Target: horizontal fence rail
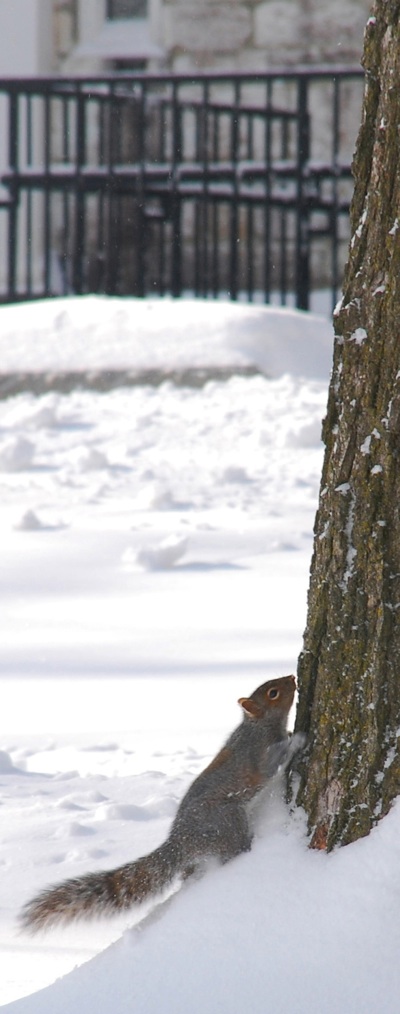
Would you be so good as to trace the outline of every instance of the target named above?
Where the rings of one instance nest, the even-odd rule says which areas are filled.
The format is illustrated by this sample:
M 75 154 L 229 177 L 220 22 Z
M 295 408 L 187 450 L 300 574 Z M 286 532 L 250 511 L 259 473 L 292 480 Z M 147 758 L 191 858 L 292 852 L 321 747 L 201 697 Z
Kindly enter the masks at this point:
M 364 75 L 359 68 L 305 69 L 257 74 L 152 75 L 137 74 L 100 78 L 0 80 L 0 252 L 0 300 L 5 301 L 71 293 L 196 295 L 287 302 L 308 309 L 312 290 L 329 287 L 334 302 L 339 288 L 349 240 L 348 214 L 352 191 L 351 161 L 361 108 Z

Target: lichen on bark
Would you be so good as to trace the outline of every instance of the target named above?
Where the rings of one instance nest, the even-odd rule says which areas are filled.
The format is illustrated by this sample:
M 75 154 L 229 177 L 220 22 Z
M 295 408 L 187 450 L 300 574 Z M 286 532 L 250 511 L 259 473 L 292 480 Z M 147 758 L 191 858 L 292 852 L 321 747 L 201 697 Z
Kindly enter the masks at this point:
M 355 185 L 351 213 L 351 241 L 341 304 L 335 315 L 334 360 L 323 432 L 325 451 L 319 503 L 315 525 L 306 632 L 298 669 L 300 693 L 296 728 L 307 732 L 308 744 L 297 801 L 307 809 L 312 845 L 329 849 L 367 834 L 376 820 L 387 812 L 400 789 L 400 229 L 400 0 L 377 0 L 366 28 L 364 55 L 366 82 L 363 116 L 353 166 Z

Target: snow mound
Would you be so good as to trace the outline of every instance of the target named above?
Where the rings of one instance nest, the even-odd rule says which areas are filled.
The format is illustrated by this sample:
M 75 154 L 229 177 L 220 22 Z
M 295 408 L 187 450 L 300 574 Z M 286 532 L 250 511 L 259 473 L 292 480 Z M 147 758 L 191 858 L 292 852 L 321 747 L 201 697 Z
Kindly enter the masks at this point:
M 0 448 L 0 470 L 6 472 L 19 471 L 23 471 L 30 468 L 34 457 L 35 449 L 31 441 L 21 435 L 9 437 Z
M 253 366 L 273 377 L 292 371 L 298 375 L 326 379 L 330 373 L 333 342 L 332 324 L 325 317 L 291 309 L 198 299 L 150 299 L 87 296 L 62 298 L 1 307 L 0 361 L 2 374 L 26 371 L 32 373 L 111 370 L 175 370 Z M 37 424 L 54 426 L 54 417 L 51 410 L 35 420 Z
M 36 513 L 32 510 L 27 510 L 22 516 L 19 522 L 16 523 L 15 528 L 16 530 L 25 531 L 30 531 L 39 530 L 45 527 L 40 519 Z
M 109 468 L 110 463 L 105 453 L 95 448 L 87 448 L 79 454 L 77 462 L 78 467 L 82 472 L 89 471 L 97 471 Z
M 174 567 L 185 554 L 188 546 L 188 539 L 185 537 L 170 536 L 156 545 L 140 549 L 136 555 L 136 561 L 138 566 L 146 570 L 168 570 Z
M 11 759 L 10 755 L 6 751 L 0 750 L 0 774 L 7 774 L 15 772 L 15 768 Z
M 3 1007 L 4 1014 L 69 1014 L 74 1010 L 92 1014 L 158 1014 L 169 1011 L 175 1014 L 241 1014 L 248 1009 L 253 1014 L 320 1014 L 325 1008 L 331 1014 L 398 1014 L 398 968 L 393 959 L 394 942 L 399 943 L 398 904 L 391 874 L 393 861 L 400 859 L 400 810 L 397 805 L 369 837 L 330 856 L 307 850 L 302 815 L 292 820 L 278 797 L 269 801 L 262 834 L 251 852 L 222 867 L 211 867 L 201 881 L 186 883 L 178 893 L 154 909 L 141 923 L 101 954 L 44 990 Z

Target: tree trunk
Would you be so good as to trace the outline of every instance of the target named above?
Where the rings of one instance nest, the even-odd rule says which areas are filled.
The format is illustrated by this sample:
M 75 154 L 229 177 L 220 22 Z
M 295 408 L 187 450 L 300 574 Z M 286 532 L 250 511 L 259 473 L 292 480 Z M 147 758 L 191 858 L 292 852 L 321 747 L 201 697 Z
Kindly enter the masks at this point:
M 312 846 L 329 849 L 367 834 L 378 818 L 387 812 L 394 797 L 400 792 L 400 214 L 400 0 L 376 0 L 366 31 L 364 54 L 366 81 L 363 116 L 354 163 L 355 188 L 351 214 L 352 236 L 341 304 L 335 315 L 334 362 L 323 434 L 326 447 L 315 533 L 304 648 L 299 660 L 299 704 L 296 729 L 306 731 L 309 743 L 297 799 L 307 812 Z

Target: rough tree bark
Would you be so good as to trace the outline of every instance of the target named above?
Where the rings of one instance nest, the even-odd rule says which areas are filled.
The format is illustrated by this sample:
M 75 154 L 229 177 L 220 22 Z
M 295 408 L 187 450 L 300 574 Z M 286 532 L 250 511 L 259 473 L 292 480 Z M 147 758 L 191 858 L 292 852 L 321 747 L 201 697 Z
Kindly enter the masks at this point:
M 323 434 L 326 447 L 315 533 L 304 647 L 299 660 L 299 704 L 296 728 L 307 733 L 309 745 L 297 798 L 308 814 L 312 846 L 329 849 L 367 834 L 378 818 L 388 812 L 394 797 L 400 793 L 400 279 L 400 0 L 376 0 L 366 29 L 364 59 L 366 82 L 363 115 L 354 162 L 355 189 L 351 212 L 352 236 L 341 304 L 335 315 L 334 362 Z

